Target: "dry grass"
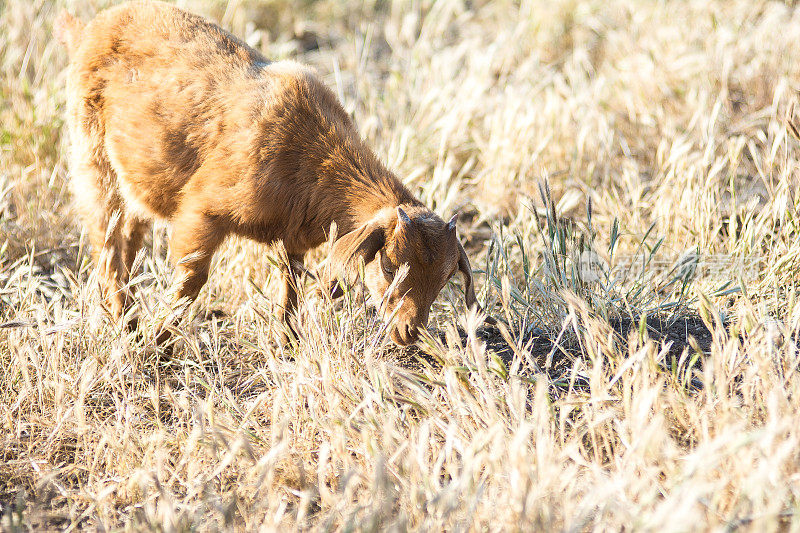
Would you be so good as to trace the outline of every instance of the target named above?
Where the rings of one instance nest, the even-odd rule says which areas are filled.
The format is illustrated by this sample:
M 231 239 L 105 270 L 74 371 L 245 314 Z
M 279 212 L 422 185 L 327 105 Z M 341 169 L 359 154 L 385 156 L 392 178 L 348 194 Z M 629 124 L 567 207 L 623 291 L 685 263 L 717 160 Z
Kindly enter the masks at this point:
M 341 303 L 308 302 L 301 308 L 301 341 L 290 347 L 277 346 L 273 302 L 276 252 L 235 240 L 226 246 L 170 359 L 145 336 L 128 335 L 102 311 L 78 222 L 70 208 L 62 124 L 65 53 L 51 38 L 52 19 L 63 4 L 87 19 L 107 1 L 0 0 L 0 516 L 0 529 L 198 529 L 653 530 L 800 528 L 800 356 L 797 343 L 800 222 L 797 203 L 800 148 L 788 125 L 800 83 L 800 11 L 781 2 L 724 1 L 384 2 L 188 0 L 178 3 L 210 15 L 272 57 L 294 57 L 316 66 L 356 119 L 365 138 L 423 199 L 443 215 L 461 210 L 461 233 L 477 268 L 481 300 L 511 324 L 505 333 L 475 329 L 475 318 L 463 316 L 457 283 L 443 291 L 421 350 L 395 350 L 356 293 Z M 156 309 L 169 282 L 165 227 L 157 227 L 133 279 L 144 316 Z M 673 334 L 691 322 L 696 339 L 664 345 L 641 317 L 671 319 Z M 577 267 L 586 253 L 606 266 L 594 277 Z M 622 268 L 633 256 L 642 268 Z

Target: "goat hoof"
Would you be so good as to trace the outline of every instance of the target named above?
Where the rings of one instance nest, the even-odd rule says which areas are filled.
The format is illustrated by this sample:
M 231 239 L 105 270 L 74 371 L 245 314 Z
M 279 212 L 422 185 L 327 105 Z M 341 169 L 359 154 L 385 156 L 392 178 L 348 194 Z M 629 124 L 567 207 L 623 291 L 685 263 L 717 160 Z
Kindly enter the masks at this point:
M 137 332 L 139 327 L 139 316 L 133 316 L 128 318 L 125 323 L 125 327 L 126 331 L 130 333 Z
M 295 328 L 290 324 L 286 323 L 285 327 L 278 333 L 278 341 L 281 346 L 285 347 L 289 347 L 293 344 L 295 344 L 299 341 L 299 337 Z

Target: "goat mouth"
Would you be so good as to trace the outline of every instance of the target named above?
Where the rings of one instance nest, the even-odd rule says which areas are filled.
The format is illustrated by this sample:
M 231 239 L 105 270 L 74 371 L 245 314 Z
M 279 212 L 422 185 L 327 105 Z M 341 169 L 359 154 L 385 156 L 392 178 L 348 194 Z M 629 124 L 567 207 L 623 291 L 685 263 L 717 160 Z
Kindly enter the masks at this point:
M 413 330 L 404 328 L 401 331 L 400 327 L 394 327 L 391 332 L 391 338 L 394 343 L 400 346 L 407 346 L 413 344 L 418 338 L 418 333 L 415 329 Z

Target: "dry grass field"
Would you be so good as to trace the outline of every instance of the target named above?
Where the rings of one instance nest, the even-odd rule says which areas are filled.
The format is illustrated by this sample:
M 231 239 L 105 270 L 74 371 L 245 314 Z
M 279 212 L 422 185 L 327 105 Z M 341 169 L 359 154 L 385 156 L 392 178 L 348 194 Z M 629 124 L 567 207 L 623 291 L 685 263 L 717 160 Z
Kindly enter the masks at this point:
M 171 352 L 157 346 L 147 329 L 166 300 L 171 273 L 165 224 L 155 226 L 131 276 L 144 332 L 129 333 L 103 310 L 82 230 L 70 203 L 63 111 L 66 53 L 52 37 L 52 20 L 63 6 L 86 20 L 111 1 L 0 0 L 0 530 L 490 530 L 800 530 L 800 197 L 800 148 L 794 111 L 800 88 L 800 10 L 789 2 L 684 0 L 674 1 L 183 0 L 178 5 L 206 14 L 272 58 L 293 58 L 314 66 L 338 95 L 372 147 L 418 196 L 442 216 L 460 213 L 459 230 L 476 271 L 478 298 L 504 324 L 488 328 L 464 312 L 460 281 L 449 283 L 436 302 L 428 334 L 414 348 L 397 349 L 357 289 L 338 302 L 302 299 L 298 342 L 281 346 L 275 311 L 279 251 L 232 239 L 215 258 L 211 280 L 176 332 Z M 306 259 L 310 268 L 326 255 L 324 248 Z

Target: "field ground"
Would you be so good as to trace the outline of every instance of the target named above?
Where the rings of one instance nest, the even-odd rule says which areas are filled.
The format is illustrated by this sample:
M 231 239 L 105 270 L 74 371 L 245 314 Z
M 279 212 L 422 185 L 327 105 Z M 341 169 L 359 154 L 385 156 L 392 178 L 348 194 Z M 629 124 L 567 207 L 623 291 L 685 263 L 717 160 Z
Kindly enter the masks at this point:
M 0 0 L 0 529 L 188 529 L 647 530 L 800 530 L 800 355 L 798 351 L 800 259 L 800 143 L 795 108 L 800 87 L 800 11 L 790 1 L 432 1 L 185 0 L 178 4 L 211 17 L 273 58 L 294 58 L 314 66 L 338 95 L 375 151 L 428 204 L 444 217 L 458 211 L 460 232 L 477 273 L 478 297 L 503 324 L 486 328 L 464 311 L 459 281 L 446 287 L 435 306 L 429 334 L 414 348 L 396 349 L 357 291 L 336 303 L 305 297 L 300 310 L 299 341 L 287 347 L 276 343 L 281 328 L 274 318 L 278 252 L 233 239 L 217 256 L 210 282 L 180 329 L 170 355 L 147 334 L 170 282 L 166 226 L 156 225 L 132 275 L 143 330 L 130 335 L 103 311 L 81 228 L 71 207 L 63 123 L 65 51 L 52 39 L 52 20 L 63 6 L 86 20 L 110 1 Z M 306 259 L 311 267 L 326 254 L 322 249 Z

